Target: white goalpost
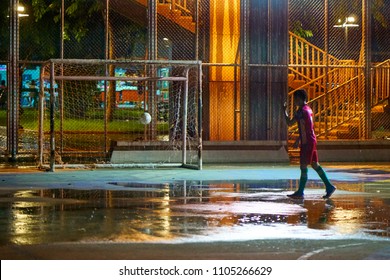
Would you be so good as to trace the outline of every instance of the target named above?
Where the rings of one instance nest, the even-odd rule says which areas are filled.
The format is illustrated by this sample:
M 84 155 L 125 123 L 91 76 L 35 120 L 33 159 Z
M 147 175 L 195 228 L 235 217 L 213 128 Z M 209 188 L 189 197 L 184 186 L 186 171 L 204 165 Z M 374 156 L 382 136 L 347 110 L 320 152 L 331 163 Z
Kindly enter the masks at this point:
M 41 79 L 39 139 L 39 165 L 48 166 L 52 172 L 58 167 L 82 164 L 91 164 L 101 167 L 142 167 L 175 166 L 198 169 L 202 169 L 202 65 L 200 61 L 132 60 L 96 60 L 74 59 L 52 59 L 42 68 Z

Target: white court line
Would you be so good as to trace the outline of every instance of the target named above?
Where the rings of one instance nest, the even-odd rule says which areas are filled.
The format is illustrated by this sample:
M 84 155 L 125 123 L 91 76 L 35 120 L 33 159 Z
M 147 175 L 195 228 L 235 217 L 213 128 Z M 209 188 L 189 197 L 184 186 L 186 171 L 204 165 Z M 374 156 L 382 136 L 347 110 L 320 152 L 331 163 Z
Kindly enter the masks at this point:
M 313 251 L 305 254 L 298 258 L 298 260 L 307 260 L 311 257 L 317 254 L 321 253 L 325 251 L 334 249 L 350 247 L 355 246 L 363 245 L 365 243 L 354 243 L 356 244 L 341 245 L 333 247 L 326 247 L 319 249 Z

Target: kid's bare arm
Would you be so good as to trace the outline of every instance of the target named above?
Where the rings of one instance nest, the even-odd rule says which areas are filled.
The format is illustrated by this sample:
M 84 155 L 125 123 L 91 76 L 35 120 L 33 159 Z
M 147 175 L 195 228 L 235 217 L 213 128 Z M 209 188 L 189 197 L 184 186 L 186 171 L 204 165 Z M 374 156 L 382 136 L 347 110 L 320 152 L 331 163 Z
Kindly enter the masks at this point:
M 296 121 L 296 119 L 294 118 L 290 118 L 287 111 L 287 102 L 285 102 L 283 106 L 284 108 L 284 114 L 286 121 L 286 122 L 288 126 L 292 126 Z

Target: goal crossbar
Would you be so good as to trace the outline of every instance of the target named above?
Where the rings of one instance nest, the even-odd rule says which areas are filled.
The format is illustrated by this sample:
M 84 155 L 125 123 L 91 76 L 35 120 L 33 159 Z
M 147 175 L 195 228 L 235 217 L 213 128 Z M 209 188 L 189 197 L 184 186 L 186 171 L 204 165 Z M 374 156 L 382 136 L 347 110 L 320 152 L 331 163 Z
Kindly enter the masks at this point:
M 54 79 L 57 80 L 80 81 L 78 80 L 89 81 L 99 81 L 103 80 L 110 81 L 185 81 L 188 79 L 184 77 L 122 77 L 100 76 L 54 76 Z M 44 75 L 43 78 L 48 80 L 51 76 Z
M 50 59 L 44 64 L 51 64 L 49 63 L 60 64 L 74 64 L 89 65 L 87 64 L 96 65 L 108 65 L 106 64 L 123 65 L 135 64 L 144 65 L 166 65 L 187 66 L 191 65 L 194 66 L 201 66 L 203 61 L 193 60 L 195 61 L 190 60 L 186 61 L 187 60 L 111 60 L 89 59 Z

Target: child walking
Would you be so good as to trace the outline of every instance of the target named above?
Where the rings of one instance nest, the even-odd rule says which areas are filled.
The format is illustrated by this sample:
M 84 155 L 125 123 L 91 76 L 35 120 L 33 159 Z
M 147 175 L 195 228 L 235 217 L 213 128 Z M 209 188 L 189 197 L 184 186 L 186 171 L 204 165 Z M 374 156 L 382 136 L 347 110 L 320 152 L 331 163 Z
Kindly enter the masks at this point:
M 287 104 L 284 102 L 284 112 L 287 123 L 289 127 L 295 123 L 298 123 L 300 147 L 300 165 L 301 173 L 298 190 L 287 196 L 291 198 L 304 198 L 304 191 L 308 177 L 308 165 L 311 165 L 312 167 L 318 174 L 324 183 L 326 188 L 326 194 L 322 197 L 326 199 L 330 198 L 337 188 L 331 184 L 326 173 L 318 163 L 317 142 L 314 130 L 313 113 L 307 102 L 308 97 L 305 90 L 301 89 L 294 92 L 294 104 L 299 108 L 291 120 L 287 111 Z

